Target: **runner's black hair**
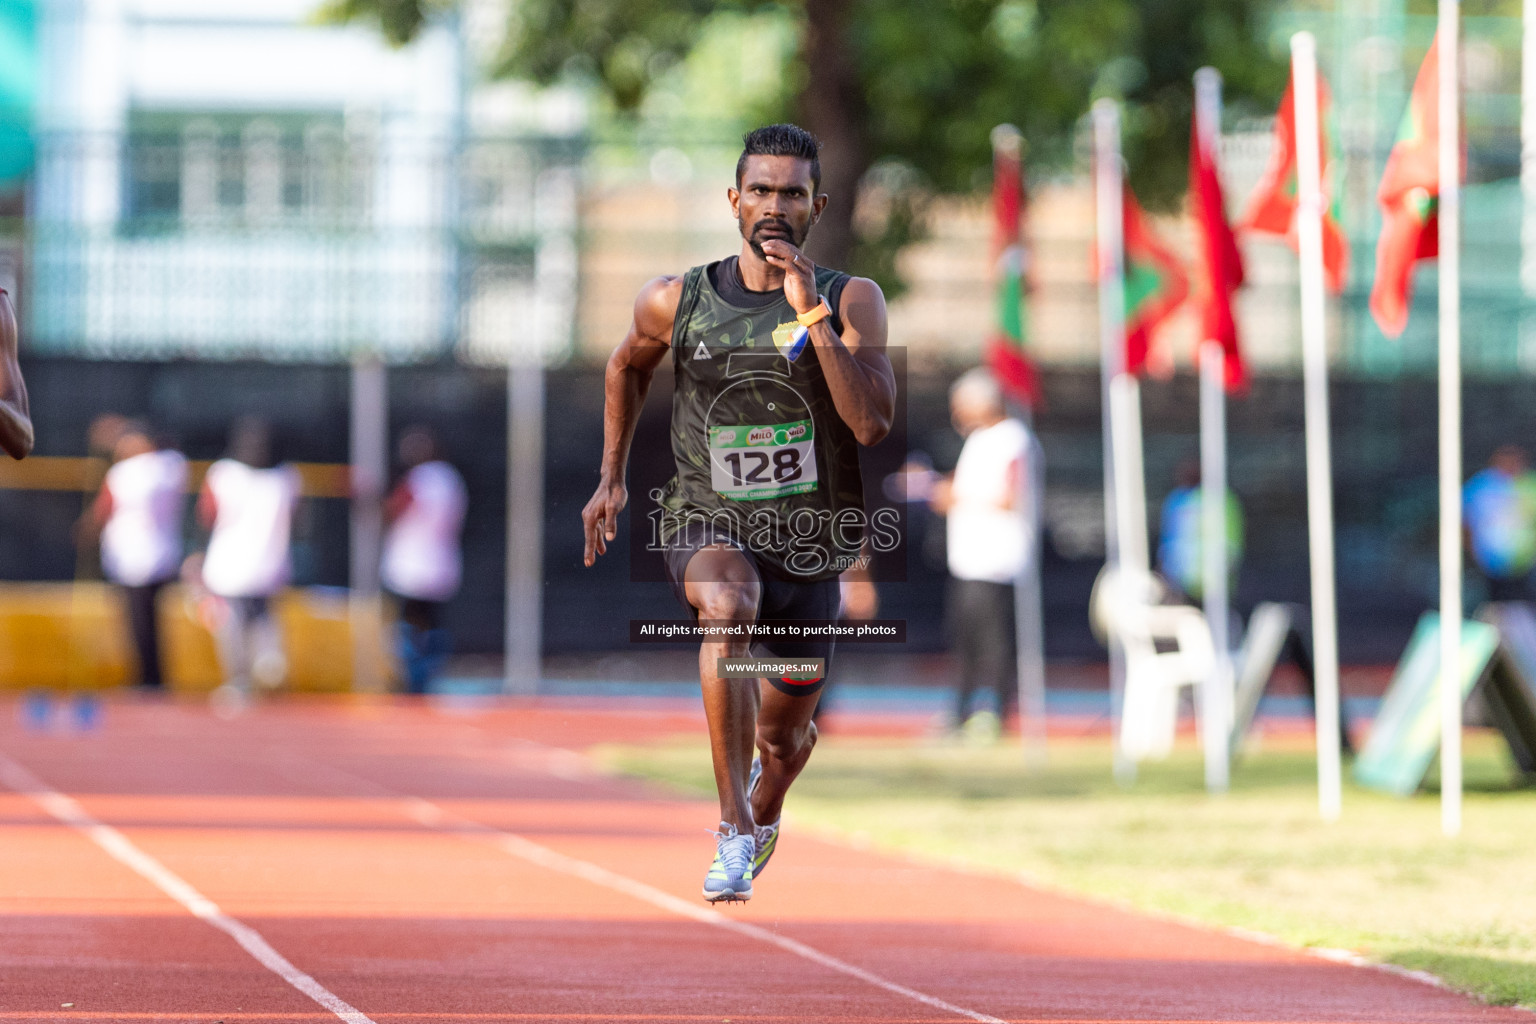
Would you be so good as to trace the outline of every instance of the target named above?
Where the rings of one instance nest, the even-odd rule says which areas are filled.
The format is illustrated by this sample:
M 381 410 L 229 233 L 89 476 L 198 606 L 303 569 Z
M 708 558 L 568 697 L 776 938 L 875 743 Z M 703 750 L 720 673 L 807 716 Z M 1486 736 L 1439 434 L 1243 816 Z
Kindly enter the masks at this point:
M 795 157 L 809 162 L 814 191 L 819 190 L 821 175 L 819 159 L 820 142 L 811 133 L 795 125 L 785 123 L 759 127 L 743 137 L 744 148 L 736 167 L 736 181 L 738 190 L 742 184 L 747 158 L 753 155 L 784 156 Z

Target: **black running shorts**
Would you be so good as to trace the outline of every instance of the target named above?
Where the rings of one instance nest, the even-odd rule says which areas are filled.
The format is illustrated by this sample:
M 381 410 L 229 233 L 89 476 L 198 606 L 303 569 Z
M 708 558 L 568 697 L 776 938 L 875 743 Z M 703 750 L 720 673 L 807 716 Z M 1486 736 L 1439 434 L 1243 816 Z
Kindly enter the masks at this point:
M 685 573 L 690 560 L 701 549 L 717 544 L 727 544 L 741 551 L 756 573 L 760 586 L 757 621 L 765 623 L 789 620 L 837 621 L 840 604 L 840 586 L 837 578 L 810 582 L 783 579 L 766 570 L 750 550 L 727 531 L 706 520 L 688 520 L 662 549 L 667 578 L 678 601 L 697 619 L 699 611 L 688 602 L 685 587 Z M 766 640 L 753 642 L 749 652 L 756 657 L 821 658 L 829 674 L 835 643 L 829 636 L 801 642 Z M 769 678 L 770 685 L 792 696 L 809 696 L 823 688 L 826 676 L 819 680 L 797 681 Z

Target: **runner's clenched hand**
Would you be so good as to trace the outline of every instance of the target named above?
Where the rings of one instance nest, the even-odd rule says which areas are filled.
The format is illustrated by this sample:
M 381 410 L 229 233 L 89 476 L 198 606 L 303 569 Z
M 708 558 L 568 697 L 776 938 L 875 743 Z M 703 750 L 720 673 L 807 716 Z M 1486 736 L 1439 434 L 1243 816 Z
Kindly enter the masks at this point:
M 770 238 L 761 243 L 765 260 L 771 265 L 785 270 L 784 291 L 786 299 L 799 315 L 814 309 L 821 300 L 815 284 L 816 265 L 797 247 L 784 239 Z

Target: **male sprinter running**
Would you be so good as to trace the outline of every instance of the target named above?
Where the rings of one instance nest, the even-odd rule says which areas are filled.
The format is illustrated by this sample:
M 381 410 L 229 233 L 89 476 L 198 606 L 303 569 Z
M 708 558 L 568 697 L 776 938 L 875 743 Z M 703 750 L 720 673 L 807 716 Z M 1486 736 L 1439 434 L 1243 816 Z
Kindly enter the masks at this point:
M 17 321 L 7 292 L 0 287 L 0 447 L 14 459 L 22 459 L 32 450 L 34 439 L 27 392 L 18 361 L 18 334 Z
M 819 143 L 793 125 L 773 125 L 748 133 L 728 199 L 744 240 L 739 255 L 649 282 L 637 297 L 632 327 L 607 364 L 604 444 L 598 489 L 583 511 L 586 565 L 605 552 L 628 498 L 624 477 L 635 425 L 653 374 L 670 348 L 676 378 L 670 434 L 677 474 L 659 494 L 662 551 L 675 594 L 704 625 L 732 627 L 786 620 L 836 621 L 839 602 L 838 574 L 858 559 L 864 521 L 857 449 L 885 438 L 894 415 L 895 379 L 885 351 L 887 324 L 883 294 L 873 282 L 814 265 L 800 248 L 829 200 L 820 191 Z M 806 763 L 817 738 L 812 717 L 825 676 L 809 681 L 720 677 L 718 658 L 747 656 L 831 658 L 832 642 L 752 644 L 745 636 L 717 635 L 701 644 L 699 667 L 720 806 L 717 852 L 702 889 L 709 902 L 751 899 L 753 879 L 773 853 L 784 795 Z

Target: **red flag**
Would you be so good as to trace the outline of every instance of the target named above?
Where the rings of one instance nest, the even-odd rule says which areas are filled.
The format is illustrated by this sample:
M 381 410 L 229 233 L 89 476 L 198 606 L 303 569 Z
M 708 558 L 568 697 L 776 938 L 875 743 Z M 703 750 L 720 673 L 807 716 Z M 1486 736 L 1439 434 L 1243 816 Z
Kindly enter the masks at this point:
M 1145 369 L 1153 335 L 1156 328 L 1176 310 L 1189 294 L 1187 278 L 1177 258 L 1156 238 L 1132 192 L 1126 187 L 1123 202 L 1125 321 L 1125 370 L 1131 373 L 1141 373 Z
M 1031 406 L 1036 405 L 1040 397 L 1038 375 L 1024 348 L 1028 332 L 1027 281 L 1028 254 L 1024 242 L 1022 226 L 1026 205 L 1023 183 L 1022 140 L 1016 130 L 1001 125 L 994 133 L 993 232 L 993 255 L 996 286 L 995 324 L 986 344 L 986 360 L 1003 389 L 1011 398 Z
M 1238 342 L 1236 325 L 1232 310 L 1232 295 L 1245 279 L 1242 260 L 1226 216 L 1218 171 L 1215 141 L 1200 129 L 1200 117 L 1197 110 L 1191 132 L 1190 199 L 1197 226 L 1196 253 L 1200 276 L 1200 290 L 1195 299 L 1201 315 L 1201 339 L 1219 342 L 1225 354 L 1224 369 L 1225 386 L 1229 390 L 1245 387 L 1247 375 Z
M 1400 337 L 1408 321 L 1414 263 L 1438 255 L 1438 197 L 1440 185 L 1438 162 L 1438 36 L 1426 55 L 1416 79 L 1396 142 L 1389 156 L 1377 194 L 1384 221 L 1378 242 L 1376 275 L 1370 299 L 1370 311 L 1384 335 Z
M 1295 148 L 1294 81 L 1288 84 L 1275 119 L 1273 148 L 1269 164 L 1250 198 L 1238 225 L 1238 230 L 1273 234 L 1286 238 L 1293 249 L 1298 247 L 1295 220 L 1298 201 L 1297 157 Z M 1325 203 L 1322 221 L 1323 256 L 1327 287 L 1336 294 L 1343 293 L 1349 262 L 1349 243 L 1339 223 L 1338 208 L 1339 190 L 1334 187 L 1333 177 L 1341 163 L 1334 150 L 1335 133 L 1330 130 L 1331 102 L 1326 82 L 1319 73 L 1317 80 L 1319 116 L 1319 151 L 1322 162 L 1321 177 Z

